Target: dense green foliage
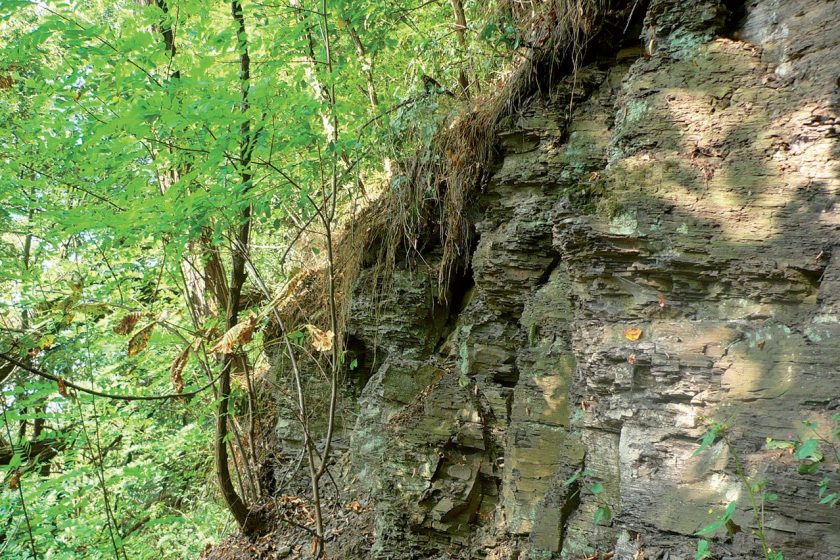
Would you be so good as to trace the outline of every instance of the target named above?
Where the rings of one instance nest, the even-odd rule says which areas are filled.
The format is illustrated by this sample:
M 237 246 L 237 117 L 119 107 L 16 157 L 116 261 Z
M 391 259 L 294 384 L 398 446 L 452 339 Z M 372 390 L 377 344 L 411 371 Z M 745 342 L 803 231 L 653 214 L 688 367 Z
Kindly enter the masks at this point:
M 461 39 L 450 1 L 403 0 L 240 2 L 97 0 L 42 2 L 4 0 L 0 1 L 0 228 L 0 350 L 34 371 L 0 360 L 3 419 L 0 436 L 0 554 L 4 558 L 190 558 L 235 526 L 215 488 L 212 450 L 216 385 L 222 362 L 209 348 L 238 316 L 224 306 L 236 281 L 237 242 L 244 226 L 251 281 L 237 288 L 255 295 L 254 271 L 273 289 L 284 284 L 292 264 L 321 253 L 317 235 L 299 236 L 327 207 L 335 208 L 318 231 L 337 225 L 355 202 L 401 181 L 388 175 L 382 164 L 424 146 L 462 95 L 459 84 L 468 79 L 472 93 L 515 53 L 518 39 L 500 6 L 466 2 L 467 32 Z M 253 474 L 259 454 L 244 451 L 255 442 L 238 432 L 232 460 L 240 493 L 257 497 Z M 246 383 L 235 378 L 230 396 L 243 433 L 255 425 Z M 149 401 L 116 400 L 75 390 L 72 384 L 118 395 L 160 395 L 201 390 L 197 395 Z M 251 369 L 267 368 L 259 333 L 246 350 Z M 235 311 L 253 310 L 265 322 L 258 298 L 246 299 Z

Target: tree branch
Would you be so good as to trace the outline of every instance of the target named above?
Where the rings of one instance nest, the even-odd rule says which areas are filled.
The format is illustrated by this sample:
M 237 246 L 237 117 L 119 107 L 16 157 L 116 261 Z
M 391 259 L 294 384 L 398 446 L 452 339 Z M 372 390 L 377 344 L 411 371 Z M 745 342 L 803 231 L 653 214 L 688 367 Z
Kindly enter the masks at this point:
M 43 378 L 60 383 L 67 387 L 72 388 L 81 392 L 95 396 L 116 400 L 125 401 L 153 401 L 192 397 L 213 386 L 219 378 L 218 376 L 203 386 L 195 390 L 187 392 L 145 396 L 141 395 L 127 395 L 106 393 L 90 388 L 86 388 L 55 375 L 42 371 L 19 360 L 7 354 L 0 352 L 0 357 L 10 364 L 23 370 Z

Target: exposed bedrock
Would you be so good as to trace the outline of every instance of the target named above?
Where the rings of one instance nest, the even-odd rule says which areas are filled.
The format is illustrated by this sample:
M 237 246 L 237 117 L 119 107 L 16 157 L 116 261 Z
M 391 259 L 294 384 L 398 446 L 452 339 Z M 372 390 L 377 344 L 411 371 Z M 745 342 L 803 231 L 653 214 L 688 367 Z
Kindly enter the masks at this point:
M 500 163 L 476 203 L 476 243 L 468 272 L 443 299 L 436 291 L 435 255 L 426 255 L 431 269 L 397 270 L 392 291 L 375 305 L 363 292 L 356 298 L 351 319 L 353 344 L 365 350 L 366 377 L 350 447 L 358 492 L 374 507 L 374 558 L 581 558 L 613 551 L 616 558 L 694 558 L 700 530 L 737 499 L 733 523 L 710 541 L 714 558 L 763 558 L 756 531 L 762 529 L 769 545 L 793 559 L 836 560 L 840 555 L 840 515 L 817 497 L 822 477 L 838 489 L 837 464 L 827 461 L 818 474 L 799 474 L 794 455 L 765 447 L 766 438 L 790 439 L 807 419 L 826 430 L 840 407 L 840 187 L 838 100 L 840 84 L 840 2 L 817 0 L 757 0 L 750 2 L 651 0 L 641 27 L 643 48 L 591 63 L 534 98 L 502 134 Z M 743 477 L 761 481 L 778 498 L 765 504 L 762 525 L 757 524 Z M 728 422 L 728 434 L 695 457 L 699 439 L 712 421 Z

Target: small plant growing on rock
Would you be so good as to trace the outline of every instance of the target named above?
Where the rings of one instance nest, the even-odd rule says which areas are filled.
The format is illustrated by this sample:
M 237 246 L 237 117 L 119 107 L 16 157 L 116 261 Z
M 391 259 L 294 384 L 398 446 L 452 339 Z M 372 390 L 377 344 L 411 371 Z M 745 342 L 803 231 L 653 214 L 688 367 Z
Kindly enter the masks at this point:
M 700 446 L 691 456 L 696 457 L 718 441 L 723 441 L 733 460 L 736 474 L 746 490 L 748 495 L 755 525 L 754 533 L 760 543 L 765 560 L 783 560 L 784 556 L 780 551 L 774 550 L 768 544 L 765 532 L 765 504 L 776 500 L 779 496 L 767 491 L 767 481 L 748 476 L 736 448 L 732 445 L 729 435 L 730 422 L 716 422 L 711 424 L 709 428 L 700 438 Z M 719 528 L 725 528 L 728 535 L 732 536 L 742 530 L 731 518 L 737 508 L 738 500 L 729 503 L 723 514 L 708 525 L 696 532 L 697 536 L 709 536 L 715 533 Z M 708 540 L 700 540 L 695 556 L 696 560 L 711 558 Z
M 702 560 L 711 559 L 712 557 L 709 546 L 709 540 L 701 539 L 698 543 L 697 550 L 695 554 L 695 560 Z
M 817 422 L 803 421 L 803 431 L 794 438 L 787 440 L 775 440 L 768 437 L 765 444 L 766 449 L 788 450 L 798 463 L 798 473 L 804 475 L 810 475 L 815 474 L 826 467 L 828 463 L 833 461 L 836 467 L 840 467 L 840 413 L 833 415 L 833 425 L 830 436 L 826 437 L 819 432 Z M 818 484 L 818 496 L 819 504 L 835 507 L 840 503 L 840 491 L 830 488 L 830 479 L 825 475 Z
M 604 493 L 605 489 L 602 483 L 593 480 L 595 473 L 589 469 L 579 470 L 564 482 L 565 486 L 576 486 L 571 496 L 575 496 L 579 494 L 581 490 L 581 481 L 586 489 L 594 496 L 598 506 L 593 515 L 593 523 L 597 525 L 608 525 L 612 518 L 612 510 L 603 499 L 601 495 Z

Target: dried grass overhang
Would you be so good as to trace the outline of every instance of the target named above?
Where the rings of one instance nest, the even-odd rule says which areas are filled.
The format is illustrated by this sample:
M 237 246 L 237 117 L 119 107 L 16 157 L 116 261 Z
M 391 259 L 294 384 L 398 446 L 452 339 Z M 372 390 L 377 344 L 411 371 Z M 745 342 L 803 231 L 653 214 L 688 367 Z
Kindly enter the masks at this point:
M 604 48 L 619 43 L 631 14 L 644 12 L 641 0 L 554 0 L 523 2 L 511 0 L 507 8 L 519 27 L 525 47 L 504 80 L 468 101 L 450 122 L 440 128 L 430 145 L 397 166 L 394 175 L 406 177 L 405 188 L 391 190 L 348 218 L 334 239 L 335 269 L 340 328 L 343 333 L 350 307 L 350 299 L 362 265 L 375 262 L 372 291 L 386 290 L 397 263 L 403 260 L 422 259 L 423 244 L 418 242 L 432 231 L 439 232 L 439 244 L 442 254 L 437 270 L 439 296 L 445 298 L 454 275 L 467 265 L 471 245 L 472 225 L 468 217 L 471 206 L 488 178 L 498 153 L 498 135 L 507 120 L 521 110 L 533 96 L 550 89 L 554 81 L 574 74 L 593 49 L 587 47 L 596 43 Z M 270 303 L 290 326 L 309 323 L 326 327 L 323 315 L 327 268 L 323 263 L 313 263 L 299 271 Z
M 439 293 L 444 294 L 455 272 L 467 265 L 473 227 L 468 217 L 470 205 L 485 184 L 498 152 L 498 135 L 505 121 L 517 113 L 534 94 L 550 89 L 553 80 L 573 74 L 585 60 L 593 43 L 605 46 L 618 43 L 629 19 L 637 9 L 641 14 L 640 0 L 558 0 L 519 2 L 511 0 L 509 9 L 520 27 L 526 48 L 507 77 L 495 89 L 485 88 L 486 93 L 473 98 L 448 125 L 441 128 L 431 144 L 421 153 L 403 163 L 401 173 L 408 178 L 408 188 L 393 193 L 384 199 L 386 221 L 383 248 L 383 271 L 391 270 L 399 257 L 417 251 L 417 240 L 425 229 L 439 229 L 443 258 L 438 271 Z

